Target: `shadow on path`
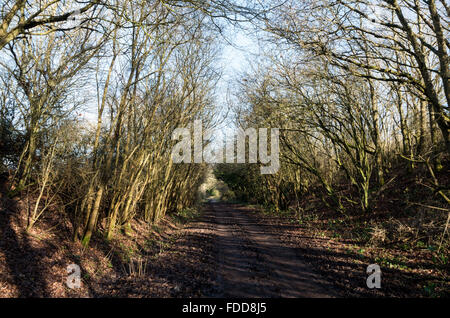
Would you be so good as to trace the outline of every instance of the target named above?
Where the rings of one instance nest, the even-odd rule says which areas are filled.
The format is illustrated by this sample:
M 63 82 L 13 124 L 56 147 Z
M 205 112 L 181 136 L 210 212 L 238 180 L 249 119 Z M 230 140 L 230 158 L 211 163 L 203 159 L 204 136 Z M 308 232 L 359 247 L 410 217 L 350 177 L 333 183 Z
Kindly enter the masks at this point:
M 218 264 L 218 282 L 220 286 L 218 294 L 211 296 L 220 297 L 270 297 L 275 298 L 280 297 L 287 298 L 316 297 L 337 297 L 338 295 L 332 284 L 319 275 L 306 263 L 297 257 L 294 249 L 283 245 L 276 237 L 266 232 L 248 216 L 248 212 L 231 205 L 220 203 L 212 203 L 207 213 L 214 215 L 218 240 L 217 244 Z

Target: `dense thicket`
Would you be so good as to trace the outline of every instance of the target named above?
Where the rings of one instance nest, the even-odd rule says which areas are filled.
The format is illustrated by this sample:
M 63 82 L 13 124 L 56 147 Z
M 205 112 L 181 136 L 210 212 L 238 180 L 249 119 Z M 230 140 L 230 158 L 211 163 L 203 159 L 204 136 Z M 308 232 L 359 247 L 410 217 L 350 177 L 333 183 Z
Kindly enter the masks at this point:
M 194 1 L 152 1 L 138 0 L 116 1 L 0 1 L 0 97 L 1 171 L 10 175 L 10 196 L 21 195 L 27 203 L 29 230 L 44 213 L 60 209 L 72 219 L 74 239 L 81 239 L 86 246 L 93 234 L 99 227 L 107 238 L 111 238 L 117 229 L 126 229 L 133 218 L 138 217 L 153 223 L 168 212 L 182 209 L 193 204 L 204 173 L 204 165 L 172 164 L 171 153 L 173 144 L 172 131 L 178 127 L 186 127 L 196 119 L 201 119 L 206 127 L 212 122 L 214 89 L 219 73 L 213 66 L 219 47 L 214 38 L 211 19 L 214 15 L 225 15 L 234 8 L 231 3 L 206 4 Z
M 202 164 L 174 165 L 171 160 L 172 131 L 201 118 L 205 126 L 213 126 L 214 88 L 219 75 L 214 64 L 218 46 L 214 33 L 221 30 L 217 17 L 237 22 L 249 17 L 261 35 L 263 55 L 241 83 L 236 114 L 241 127 L 280 128 L 282 166 L 277 174 L 263 176 L 256 166 L 218 166 L 217 175 L 244 199 L 252 199 L 284 209 L 307 192 L 316 191 L 326 204 L 340 211 L 351 205 L 363 212 L 371 212 L 373 202 L 393 180 L 393 170 L 402 164 L 430 190 L 427 205 L 446 211 L 441 205 L 449 203 L 447 177 L 450 146 L 449 27 L 450 11 L 446 0 L 347 0 L 267 1 L 272 10 L 260 10 L 260 1 L 150 1 L 146 0 L 36 1 L 0 1 L 0 169 L 10 175 L 10 196 L 21 194 L 28 198 L 28 229 L 44 214 L 56 207 L 72 218 L 74 238 L 87 243 L 98 228 L 110 239 L 118 228 L 126 230 L 133 218 L 138 217 L 153 222 L 168 212 L 181 209 L 193 203 L 205 170 Z
M 414 177 L 426 190 L 426 197 L 411 198 L 406 204 L 426 204 L 431 212 L 438 216 L 441 229 L 448 228 L 449 185 L 448 179 L 450 111 L 449 106 L 449 7 L 445 1 L 344 1 L 288 1 L 269 14 L 260 27 L 266 53 L 254 66 L 254 70 L 244 75 L 237 98 L 237 123 L 242 127 L 280 127 L 280 153 L 282 164 L 280 171 L 273 175 L 261 175 L 254 165 L 239 167 L 218 164 L 215 174 L 223 180 L 242 198 L 273 206 L 277 210 L 285 210 L 308 193 L 313 193 L 334 209 L 344 212 L 350 208 L 363 214 L 372 211 L 374 201 L 380 201 L 386 189 L 395 185 L 402 171 Z

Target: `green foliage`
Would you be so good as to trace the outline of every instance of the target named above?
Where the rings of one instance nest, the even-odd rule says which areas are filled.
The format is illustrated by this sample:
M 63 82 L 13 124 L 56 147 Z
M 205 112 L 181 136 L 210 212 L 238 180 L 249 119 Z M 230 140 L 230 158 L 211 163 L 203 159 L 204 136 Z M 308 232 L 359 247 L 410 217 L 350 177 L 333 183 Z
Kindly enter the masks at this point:
M 181 223 L 186 223 L 193 220 L 194 219 L 199 216 L 199 212 L 197 209 L 193 208 L 186 208 L 179 211 L 175 214 L 174 213 L 175 220 L 176 220 Z
M 438 290 L 439 286 L 438 283 L 431 281 L 430 281 L 423 285 L 423 289 L 424 293 L 427 297 L 436 298 L 441 296 L 441 294 Z
M 217 197 L 219 195 L 219 191 L 217 189 L 213 188 L 206 190 L 206 193 L 208 197 Z
M 221 199 L 225 201 L 232 202 L 236 200 L 236 194 L 231 190 L 226 190 L 228 191 L 224 191 L 226 192 L 222 194 Z

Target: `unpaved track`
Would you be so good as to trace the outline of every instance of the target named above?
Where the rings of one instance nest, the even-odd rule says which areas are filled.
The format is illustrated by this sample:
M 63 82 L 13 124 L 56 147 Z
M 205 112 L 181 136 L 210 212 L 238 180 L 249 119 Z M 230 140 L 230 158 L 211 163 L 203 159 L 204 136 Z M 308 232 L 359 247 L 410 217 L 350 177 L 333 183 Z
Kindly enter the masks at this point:
M 217 294 L 210 296 L 221 297 L 293 297 L 297 298 L 304 297 L 334 297 L 338 296 L 330 283 L 315 273 L 313 269 L 299 258 L 293 249 L 282 245 L 279 239 L 270 234 L 264 232 L 249 214 L 248 210 L 242 209 L 238 206 L 222 203 L 210 203 L 206 209 L 205 214 L 214 224 L 215 229 L 217 261 Z

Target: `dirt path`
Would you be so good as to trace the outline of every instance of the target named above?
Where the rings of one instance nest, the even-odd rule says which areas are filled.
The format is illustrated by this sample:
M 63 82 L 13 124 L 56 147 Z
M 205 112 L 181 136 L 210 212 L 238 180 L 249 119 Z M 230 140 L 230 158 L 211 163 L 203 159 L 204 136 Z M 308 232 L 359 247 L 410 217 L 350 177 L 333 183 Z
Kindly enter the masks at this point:
M 65 230 L 58 231 L 62 236 L 52 236 L 47 240 L 28 235 L 22 231 L 23 227 L 17 218 L 17 214 L 11 213 L 14 207 L 10 206 L 0 212 L 0 297 L 195 297 L 259 298 L 266 297 L 334 297 L 338 295 L 332 286 L 301 259 L 295 249 L 284 244 L 275 235 L 270 225 L 257 224 L 258 218 L 243 206 L 220 203 L 211 203 L 204 206 L 203 215 L 196 220 L 179 227 L 167 221 L 167 228 L 163 227 L 157 246 L 148 251 L 146 266 L 143 275 L 131 270 L 128 262 L 123 263 L 123 255 L 129 255 L 132 246 L 120 244 L 126 242 L 126 238 L 114 245 L 100 240 L 94 241 L 87 253 L 80 252 L 78 245 L 69 241 L 70 232 Z M 73 263 L 79 264 L 84 276 L 81 290 L 71 290 L 66 287 L 66 265 Z M 143 241 L 140 237 L 139 246 L 153 241 Z M 58 242 L 65 242 L 62 249 L 58 247 Z
M 295 251 L 285 246 L 274 236 L 265 232 L 263 228 L 255 222 L 245 209 L 241 209 L 237 206 L 229 205 L 222 203 L 212 203 L 206 208 L 205 217 L 215 224 L 215 244 L 217 261 L 217 294 L 209 296 L 222 297 L 333 297 L 338 296 L 330 283 L 315 273 L 311 267 L 297 257 Z

